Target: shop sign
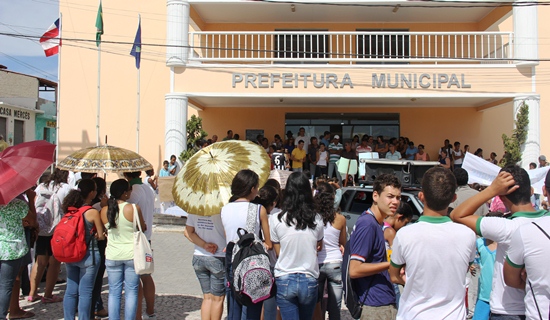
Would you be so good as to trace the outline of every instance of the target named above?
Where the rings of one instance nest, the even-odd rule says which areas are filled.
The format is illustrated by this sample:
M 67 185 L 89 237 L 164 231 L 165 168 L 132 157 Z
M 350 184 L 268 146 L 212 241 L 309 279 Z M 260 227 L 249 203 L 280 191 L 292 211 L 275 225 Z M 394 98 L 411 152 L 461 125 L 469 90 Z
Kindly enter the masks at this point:
M 232 73 L 232 88 L 240 87 L 257 89 L 258 88 L 265 88 L 270 89 L 276 87 L 292 89 L 293 88 L 304 88 L 313 87 L 318 89 L 325 88 L 343 89 L 347 87 L 353 89 L 354 85 L 350 76 L 347 72 L 340 78 L 338 74 L 332 73 L 236 73 Z M 457 74 L 437 73 L 433 74 L 423 73 L 397 73 L 393 74 L 389 73 L 372 73 L 371 78 L 371 87 L 374 89 L 378 88 L 427 89 L 470 89 L 472 85 L 466 82 L 466 78 L 464 74 Z
M 56 126 L 56 121 L 46 121 L 46 127 L 48 127 L 55 128 Z
M 13 110 L 10 108 L 4 107 L 0 107 L 0 115 L 8 116 L 12 116 L 16 118 L 26 120 L 30 120 L 31 116 L 31 113 L 27 111 L 17 110 Z

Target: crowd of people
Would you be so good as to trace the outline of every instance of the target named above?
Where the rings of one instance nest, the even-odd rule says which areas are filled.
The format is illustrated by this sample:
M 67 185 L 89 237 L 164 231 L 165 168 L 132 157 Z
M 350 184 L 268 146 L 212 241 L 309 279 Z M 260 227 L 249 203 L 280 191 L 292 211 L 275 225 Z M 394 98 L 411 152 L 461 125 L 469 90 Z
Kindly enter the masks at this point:
M 419 197 L 425 206 L 423 214 L 415 224 L 409 224 L 414 215 L 408 204 L 401 202 L 401 183 L 395 175 L 380 174 L 373 183 L 373 205 L 359 217 L 348 241 L 345 219 L 338 211 L 336 198 L 337 182 L 317 179 L 312 188 L 307 175 L 301 172 L 293 172 L 283 190 L 275 180 L 270 180 L 260 189 L 256 174 L 248 170 L 239 171 L 232 184 L 232 198 L 219 215 L 200 217 L 191 214 L 186 228 L 189 240 L 195 244 L 193 264 L 204 295 L 202 314 L 203 319 L 221 319 L 224 301 L 227 297 L 228 319 L 296 319 L 324 319 L 328 311 L 328 319 L 340 319 L 342 298 L 343 268 L 349 259 L 349 276 L 358 299 L 363 306 L 361 319 L 506 319 L 547 319 L 550 306 L 550 296 L 546 284 L 550 279 L 544 271 L 544 254 L 549 251 L 542 232 L 537 232 L 532 222 L 540 223 L 541 228 L 550 231 L 550 218 L 545 210 L 536 210 L 531 202 L 531 188 L 528 173 L 517 165 L 504 168 L 492 184 L 480 192 L 467 185 L 468 173 L 460 167 L 454 171 L 439 166 L 429 169 L 424 176 Z M 235 300 L 234 293 L 225 283 L 231 282 L 231 269 L 225 267 L 231 263 L 223 249 L 232 241 L 236 241 L 238 228 L 246 229 L 262 238 L 274 271 L 276 296 L 253 305 L 243 306 Z M 481 273 L 478 293 L 474 305 L 467 306 L 467 274 Z M 247 225 L 248 209 L 252 202 L 263 205 L 254 210 L 254 228 Z M 488 211 L 495 198 L 503 204 L 502 211 Z M 545 196 L 550 190 L 550 173 L 546 179 Z M 347 243 L 350 251 L 348 257 L 342 254 Z M 479 285 L 471 282 L 470 287 Z
M 305 128 L 301 127 L 295 137 L 292 131 L 286 132 L 286 139 L 282 139 L 279 134 L 275 134 L 272 141 L 262 135 L 258 135 L 254 142 L 263 147 L 268 155 L 272 160 L 272 169 L 296 171 L 309 171 L 314 179 L 324 175 L 329 178 L 336 177 L 342 183 L 342 177 L 336 165 L 337 161 L 341 158 L 352 160 L 358 160 L 361 153 L 376 153 L 374 158 L 394 160 L 438 161 L 440 165 L 451 170 L 462 167 L 466 153 L 471 152 L 469 144 L 463 146 L 458 140 L 451 144 L 449 139 L 445 139 L 437 154 L 430 157 L 424 144 L 416 144 L 407 137 L 391 137 L 362 135 L 356 134 L 348 138 L 344 138 L 339 135 L 326 131 L 319 137 L 307 135 Z M 488 158 L 484 158 L 483 149 L 477 147 L 473 154 L 494 164 L 502 163 L 505 159 L 504 154 L 501 159 L 497 160 L 498 155 L 492 151 Z M 213 134 L 212 138 L 198 141 L 196 148 L 202 148 L 218 141 L 218 136 Z M 239 140 L 239 136 L 234 134 L 232 130 L 228 130 L 227 135 L 222 141 Z M 548 165 L 545 155 L 540 155 L 538 167 Z M 537 167 L 536 162 L 529 165 Z M 170 169 L 174 163 L 171 159 Z M 360 179 L 357 175 L 355 180 Z
M 5 319 L 21 319 L 35 317 L 34 313 L 19 308 L 20 291 L 29 302 L 63 303 L 64 319 L 88 319 L 105 318 L 120 319 L 122 291 L 124 287 L 124 320 L 156 319 L 154 306 L 155 286 L 151 274 L 137 275 L 134 269 L 134 217 L 138 216 L 146 237 L 150 240 L 152 232 L 153 209 L 155 196 L 152 170 L 142 181 L 141 172 L 124 172 L 124 178 L 113 181 L 110 186 L 110 196 L 107 196 L 106 181 L 95 174 L 79 173 L 76 177 L 65 170 L 56 169 L 51 175 L 43 177 L 37 187 L 28 190 L 0 208 L 0 318 Z M 80 261 L 65 263 L 67 279 L 59 279 L 61 264 L 52 251 L 52 238 L 57 225 L 65 214 L 83 208 L 86 254 Z M 108 276 L 109 296 L 107 308 L 103 304 L 101 294 L 105 270 Z M 56 283 L 67 282 L 64 296 L 53 295 Z M 46 283 L 43 291 L 39 292 L 40 283 L 45 272 Z M 144 297 L 146 305 L 143 316 L 141 303 Z M 28 271 L 30 263 L 32 268 Z
M 267 152 L 293 148 L 289 159 L 294 170 L 284 185 L 271 178 L 261 187 L 257 173 L 246 169 L 238 172 L 231 183 L 231 200 L 214 216 L 200 216 L 189 213 L 184 235 L 195 245 L 192 263 L 203 294 L 201 313 L 202 319 L 221 319 L 226 301 L 228 319 L 326 319 L 340 319 L 344 279 L 348 276 L 362 309 L 361 319 L 533 319 L 548 319 L 550 307 L 550 277 L 545 268 L 550 255 L 550 218 L 533 198 L 528 172 L 516 165 L 503 168 L 490 186 L 476 190 L 468 185 L 468 172 L 460 167 L 464 153 L 457 142 L 453 147 L 446 140 L 439 153 L 440 166 L 433 167 L 424 174 L 419 199 L 424 205 L 424 212 L 417 222 L 412 224 L 413 212 L 407 203 L 401 201 L 401 181 L 392 174 L 380 174 L 374 181 L 371 207 L 360 216 L 352 230 L 347 230 L 345 217 L 339 213 L 339 202 L 342 192 L 339 179 L 327 179 L 325 174 L 311 181 L 311 173 L 326 169 L 327 176 L 336 171 L 330 165 L 332 156 L 355 156 L 363 150 L 378 152 L 367 144 L 372 136 L 351 148 L 354 138 L 338 153 L 328 153 L 323 140 L 330 139 L 329 148 L 340 145 L 338 135 L 327 134 L 320 139 L 310 138 L 307 146 L 301 129 L 296 140 L 291 136 L 285 143 L 277 136 L 273 144 L 267 143 Z M 155 285 L 151 274 L 139 275 L 134 270 L 134 220 L 138 218 L 146 237 L 151 240 L 154 201 L 157 179 L 154 171 L 124 173 L 124 178 L 112 181 L 108 194 L 106 180 L 84 172 L 75 176 L 67 171 L 57 169 L 35 188 L 30 189 L 0 208 L 0 317 L 12 319 L 31 318 L 34 314 L 19 307 L 21 290 L 29 302 L 63 303 L 65 319 L 94 319 L 101 316 L 119 320 L 122 308 L 126 320 L 155 319 Z M 231 284 L 235 282 L 232 250 L 226 249 L 239 240 L 241 230 L 251 233 L 262 243 L 274 278 L 273 292 L 249 305 L 243 304 Z M 51 242 L 53 231 L 61 216 L 75 209 L 84 208 L 87 251 L 82 261 L 65 264 L 67 270 L 66 289 L 63 297 L 52 294 L 61 265 L 52 252 Z M 53 222 L 42 221 L 38 215 L 53 194 L 60 205 L 48 209 L 54 210 Z M 174 175 L 178 170 L 177 158 L 173 156 L 163 166 L 159 176 Z M 102 279 L 106 270 L 110 293 L 106 309 L 101 298 Z M 480 274 L 478 292 L 472 304 L 468 304 L 468 287 L 478 286 L 475 275 Z M 396 144 L 378 139 L 379 144 L 387 143 L 389 156 L 397 153 Z M 547 174 L 542 197 L 550 194 L 550 174 Z M 45 273 L 46 285 L 41 293 L 38 286 Z M 547 166 L 546 157 L 540 156 L 539 167 Z M 314 157 L 305 151 L 319 146 Z M 266 145 L 265 138 L 258 137 L 258 144 Z M 421 154 L 428 155 L 418 148 L 415 159 Z M 496 154 L 487 159 L 495 164 Z M 310 159 L 310 171 L 303 166 Z M 318 161 L 323 159 L 327 161 L 325 168 Z M 474 154 L 483 158 L 482 149 Z

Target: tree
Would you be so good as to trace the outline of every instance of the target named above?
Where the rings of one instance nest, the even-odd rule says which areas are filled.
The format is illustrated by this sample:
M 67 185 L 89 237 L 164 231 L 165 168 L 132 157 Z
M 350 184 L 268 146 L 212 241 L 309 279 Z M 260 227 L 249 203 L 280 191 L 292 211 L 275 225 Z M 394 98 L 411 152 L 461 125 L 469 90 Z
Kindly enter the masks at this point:
M 522 160 L 522 153 L 521 149 L 526 141 L 527 137 L 527 132 L 529 121 L 529 114 L 528 105 L 523 101 L 516 116 L 515 125 L 515 130 L 514 128 L 511 138 L 504 134 L 502 136 L 504 147 L 504 161 L 499 164 L 503 167 L 509 165 L 515 165 Z
M 193 155 L 197 152 L 198 148 L 197 146 L 197 142 L 204 139 L 208 134 L 203 130 L 202 125 L 202 119 L 194 115 L 193 114 L 186 124 L 187 140 L 187 150 L 185 150 L 181 153 L 179 158 L 183 162 L 187 161 Z

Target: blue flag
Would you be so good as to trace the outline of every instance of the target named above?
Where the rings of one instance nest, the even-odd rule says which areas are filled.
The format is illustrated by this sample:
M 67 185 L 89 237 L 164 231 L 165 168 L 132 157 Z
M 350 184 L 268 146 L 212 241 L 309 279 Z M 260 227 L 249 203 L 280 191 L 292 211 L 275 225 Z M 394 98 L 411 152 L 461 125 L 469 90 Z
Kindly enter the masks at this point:
M 136 68 L 140 70 L 141 50 L 141 22 L 139 17 L 138 27 L 133 45 L 130 54 L 131 55 L 135 57 Z

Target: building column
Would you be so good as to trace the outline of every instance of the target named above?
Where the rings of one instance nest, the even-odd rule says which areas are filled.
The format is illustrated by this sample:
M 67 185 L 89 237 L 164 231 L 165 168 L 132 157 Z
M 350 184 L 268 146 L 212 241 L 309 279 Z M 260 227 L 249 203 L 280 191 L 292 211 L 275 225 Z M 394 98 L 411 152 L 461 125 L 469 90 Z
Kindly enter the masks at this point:
M 182 151 L 186 150 L 187 140 L 186 131 L 186 127 L 188 104 L 188 99 L 186 95 L 181 93 L 177 94 L 171 93 L 165 95 L 165 159 L 169 159 L 172 154 L 179 158 Z
M 189 47 L 189 23 L 190 5 L 187 0 L 167 0 L 167 36 L 166 41 L 167 45 L 166 56 L 166 66 L 180 66 L 184 67 L 188 61 Z
M 534 162 L 538 164 L 538 158 L 540 154 L 540 96 L 528 96 L 526 97 L 518 97 L 514 98 L 514 120 L 515 120 L 521 106 L 524 101 L 528 106 L 529 113 L 528 118 L 529 122 L 527 130 L 527 136 L 525 144 L 522 147 L 522 160 L 520 164 L 523 168 L 528 169 L 529 163 Z
M 530 0 L 516 0 L 513 9 L 514 51 L 514 58 L 517 59 L 516 64 L 521 65 L 527 65 L 534 66 L 539 64 L 538 59 L 538 16 L 537 5 L 526 5 L 522 6 L 522 2 L 530 2 Z M 526 59 L 532 61 L 525 61 L 520 59 Z

